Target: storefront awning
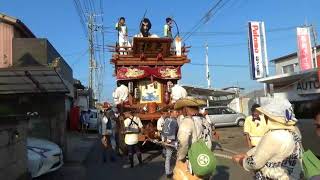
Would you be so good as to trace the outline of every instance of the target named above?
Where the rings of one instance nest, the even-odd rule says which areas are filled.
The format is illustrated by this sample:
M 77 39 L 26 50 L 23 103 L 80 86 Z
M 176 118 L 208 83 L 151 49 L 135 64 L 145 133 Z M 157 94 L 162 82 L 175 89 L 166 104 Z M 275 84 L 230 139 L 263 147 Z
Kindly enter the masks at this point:
M 9 94 L 32 93 L 68 93 L 70 92 L 67 86 L 59 74 L 54 68 L 41 66 L 35 67 L 20 67 L 0 68 L 0 95 Z
M 258 81 L 258 82 L 270 84 L 277 85 L 284 85 L 307 79 L 317 74 L 317 69 L 312 69 L 307 71 L 301 72 L 288 73 L 279 75 L 272 76 L 256 80 Z
M 222 100 L 233 99 L 235 94 L 235 92 L 223 90 L 220 90 L 212 88 L 205 88 L 193 86 L 184 85 L 181 87 L 184 87 L 189 95 L 194 96 L 211 97 L 212 97 L 212 100 Z

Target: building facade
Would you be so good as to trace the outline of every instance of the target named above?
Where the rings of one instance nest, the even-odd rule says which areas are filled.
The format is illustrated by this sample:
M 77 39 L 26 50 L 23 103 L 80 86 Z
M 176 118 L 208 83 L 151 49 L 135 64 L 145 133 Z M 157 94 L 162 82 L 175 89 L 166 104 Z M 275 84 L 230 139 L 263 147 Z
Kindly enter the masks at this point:
M 73 88 L 73 74 L 71 68 L 48 40 L 36 38 L 34 34 L 18 19 L 0 13 L 0 157 L 1 161 L 0 166 L 0 179 L 16 179 L 24 176 L 27 172 L 27 160 L 26 139 L 30 136 L 49 140 L 58 144 L 66 153 L 66 127 L 71 106 L 72 106 L 74 93 Z M 38 112 L 39 116 L 30 118 L 26 116 L 27 112 Z M 11 117 L 15 117 L 19 114 L 19 119 Z

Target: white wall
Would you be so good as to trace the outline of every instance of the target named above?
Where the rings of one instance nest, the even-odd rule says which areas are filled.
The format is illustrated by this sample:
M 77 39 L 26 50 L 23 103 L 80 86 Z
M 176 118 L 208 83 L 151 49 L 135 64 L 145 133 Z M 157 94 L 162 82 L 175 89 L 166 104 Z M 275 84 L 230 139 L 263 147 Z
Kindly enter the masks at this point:
M 75 105 L 80 107 L 80 110 L 83 111 L 87 111 L 89 107 L 89 101 L 88 96 L 78 96 L 78 97 L 75 102 Z

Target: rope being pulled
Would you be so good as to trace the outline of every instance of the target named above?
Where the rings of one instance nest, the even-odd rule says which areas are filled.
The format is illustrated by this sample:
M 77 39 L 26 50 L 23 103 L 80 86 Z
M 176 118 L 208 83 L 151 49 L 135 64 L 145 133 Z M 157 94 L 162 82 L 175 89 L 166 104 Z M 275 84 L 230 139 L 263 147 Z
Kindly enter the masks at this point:
M 214 152 L 214 155 L 217 157 L 228 159 L 232 160 L 232 156 L 226 155 L 227 154 L 222 154 Z
M 177 149 L 178 145 L 177 144 L 173 144 L 165 143 L 165 142 L 154 139 L 152 139 L 148 138 L 148 140 L 147 138 L 143 144 L 144 145 L 146 141 L 149 141 L 156 144 L 164 146 L 171 147 Z M 232 156 L 225 154 L 214 152 L 212 153 L 217 157 L 223 158 L 231 160 L 232 158 Z M 238 154 L 238 152 L 225 148 L 222 148 L 220 144 L 220 148 L 214 150 L 218 150 L 231 153 L 232 154 Z

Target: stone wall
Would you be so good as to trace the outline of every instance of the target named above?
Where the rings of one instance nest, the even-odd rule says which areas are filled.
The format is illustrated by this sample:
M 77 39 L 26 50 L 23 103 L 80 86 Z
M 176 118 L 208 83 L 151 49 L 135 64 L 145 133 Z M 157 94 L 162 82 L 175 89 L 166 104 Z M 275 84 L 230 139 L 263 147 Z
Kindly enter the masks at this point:
M 66 127 L 68 111 L 67 105 L 70 105 L 66 103 L 67 97 L 63 94 L 41 94 L 37 95 L 30 95 L 10 96 L 4 97 L 0 95 L 0 113 L 2 108 L 8 106 L 7 109 L 13 109 L 18 110 L 10 113 L 19 114 L 25 114 L 28 112 L 38 112 L 39 116 L 35 117 L 31 117 L 30 121 L 28 123 L 28 136 L 37 138 L 46 139 L 55 143 L 59 145 L 65 154 L 67 148 L 66 145 Z M 0 121 L 0 127 L 2 124 Z
M 24 105 L 25 111 L 34 112 L 38 112 L 39 116 L 38 117 L 34 117 L 30 120 L 29 127 L 28 135 L 34 137 L 39 138 L 46 139 L 53 142 L 57 144 L 62 148 L 63 152 L 66 152 L 66 125 L 67 121 L 68 109 L 66 106 L 66 99 L 64 95 L 60 95 L 50 94 L 52 95 L 37 96 L 31 97 Z M 31 110 L 27 108 L 32 107 Z
M 0 127 L 0 180 L 6 180 L 27 179 L 27 151 L 26 147 L 27 129 L 27 120 L 24 118 L 18 118 L 14 117 L 8 118 L 1 117 L 0 122 L 1 126 Z

